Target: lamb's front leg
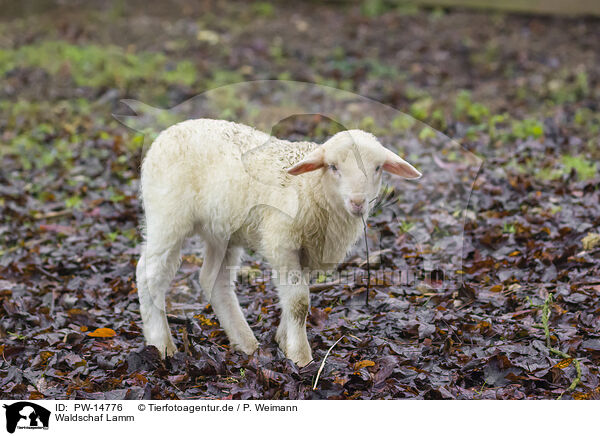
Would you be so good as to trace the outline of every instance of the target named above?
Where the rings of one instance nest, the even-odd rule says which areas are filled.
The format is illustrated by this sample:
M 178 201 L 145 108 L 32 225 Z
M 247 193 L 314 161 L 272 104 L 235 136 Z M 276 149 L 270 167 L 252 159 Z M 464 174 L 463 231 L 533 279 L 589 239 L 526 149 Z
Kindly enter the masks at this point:
M 276 336 L 276 341 L 287 357 L 300 366 L 304 366 L 312 361 L 312 355 L 306 332 L 306 320 L 310 304 L 310 299 L 307 274 L 301 271 L 298 260 L 283 262 L 277 269 L 277 273 L 274 279 L 279 294 L 281 309 L 281 319 Z

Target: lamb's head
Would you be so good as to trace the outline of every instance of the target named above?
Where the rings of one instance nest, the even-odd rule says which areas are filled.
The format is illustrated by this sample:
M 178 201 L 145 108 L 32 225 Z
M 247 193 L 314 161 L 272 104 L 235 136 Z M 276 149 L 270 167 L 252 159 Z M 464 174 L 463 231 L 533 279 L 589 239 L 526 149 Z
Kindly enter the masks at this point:
M 359 130 L 349 130 L 338 133 L 322 145 L 310 153 L 300 162 L 287 170 L 290 175 L 298 175 L 317 170 L 322 172 L 321 184 L 327 200 L 332 206 L 347 211 L 351 216 L 360 217 L 368 213 L 381 186 L 382 176 L 382 171 L 386 171 L 408 179 L 415 179 L 421 177 L 421 173 L 407 162 L 394 153 L 383 146 L 372 134 Z

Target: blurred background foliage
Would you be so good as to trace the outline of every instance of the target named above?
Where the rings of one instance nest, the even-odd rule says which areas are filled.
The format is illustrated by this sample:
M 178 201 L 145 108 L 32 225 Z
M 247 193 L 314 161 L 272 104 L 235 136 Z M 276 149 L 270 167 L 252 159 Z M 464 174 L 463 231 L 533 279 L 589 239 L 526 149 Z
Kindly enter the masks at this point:
M 170 2 L 112 1 L 2 2 L 0 21 L 0 155 L 21 169 L 51 169 L 58 174 L 69 173 L 82 153 L 112 160 L 133 179 L 138 170 L 143 137 L 116 122 L 111 114 L 124 108 L 117 103 L 123 98 L 132 98 L 167 109 L 206 90 L 236 82 L 261 79 L 279 79 L 312 82 L 355 92 L 399 109 L 410 116 L 398 120 L 394 128 L 414 131 L 415 137 L 422 141 L 434 140 L 434 128 L 460 141 L 465 147 L 488 160 L 513 141 L 553 141 L 553 156 L 514 156 L 499 163 L 523 174 L 532 173 L 541 184 L 559 179 L 574 171 L 582 181 L 595 176 L 599 157 L 598 136 L 600 129 L 600 71 L 598 22 L 584 6 L 590 2 L 575 2 L 569 12 L 584 12 L 581 16 L 507 14 L 496 7 L 512 2 L 476 2 L 479 9 L 440 6 L 444 1 L 395 1 L 373 0 L 294 3 L 293 9 L 287 2 L 176 1 Z M 224 104 L 231 108 L 221 116 L 234 120 L 243 104 L 231 93 L 223 93 Z M 35 194 L 45 198 L 64 195 L 67 206 L 77 205 L 81 192 L 48 193 L 32 185 Z M 336 127 L 320 124 L 303 135 L 323 138 L 336 132 Z M 112 157 L 103 147 L 90 147 L 103 142 L 116 143 L 124 155 Z M 373 116 L 364 113 L 363 128 L 376 128 Z M 522 2 L 535 10 L 540 2 Z M 556 2 L 545 3 L 552 13 Z M 414 118 L 432 126 L 423 128 Z M 82 184 L 89 175 L 79 174 Z

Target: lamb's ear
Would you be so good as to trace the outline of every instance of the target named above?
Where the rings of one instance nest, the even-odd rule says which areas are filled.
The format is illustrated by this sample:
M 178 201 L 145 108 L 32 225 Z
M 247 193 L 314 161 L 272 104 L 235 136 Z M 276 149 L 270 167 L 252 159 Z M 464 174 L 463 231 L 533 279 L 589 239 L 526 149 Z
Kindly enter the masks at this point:
M 324 166 L 324 151 L 322 147 L 319 147 L 307 155 L 304 159 L 288 169 L 287 172 L 292 175 L 299 175 L 308 172 L 316 170 Z
M 419 171 L 410 164 L 391 151 L 386 149 L 386 159 L 383 165 L 383 170 L 397 175 L 407 179 L 419 179 L 422 175 Z

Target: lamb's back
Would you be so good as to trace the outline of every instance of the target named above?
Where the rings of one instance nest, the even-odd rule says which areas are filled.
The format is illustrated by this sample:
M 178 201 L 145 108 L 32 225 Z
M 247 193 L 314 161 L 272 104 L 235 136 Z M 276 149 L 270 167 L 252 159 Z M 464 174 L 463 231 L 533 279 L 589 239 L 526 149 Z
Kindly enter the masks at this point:
M 279 203 L 289 201 L 290 191 L 281 189 L 299 182 L 297 178 L 288 175 L 285 170 L 303 158 L 317 144 L 284 141 L 245 125 L 221 120 L 197 119 L 179 123 L 163 131 L 156 139 L 146 155 L 142 168 L 142 189 L 145 207 L 164 208 L 167 203 L 181 210 L 188 210 L 195 220 L 207 223 L 223 224 L 231 230 L 242 224 L 252 208 L 260 204 L 269 204 L 278 208 Z

